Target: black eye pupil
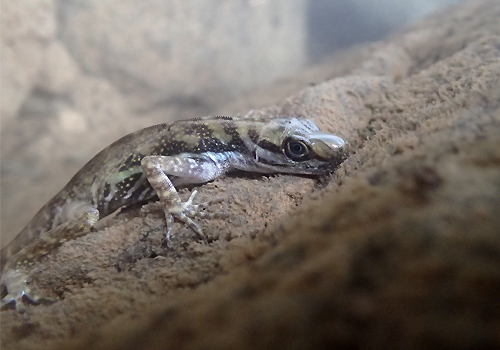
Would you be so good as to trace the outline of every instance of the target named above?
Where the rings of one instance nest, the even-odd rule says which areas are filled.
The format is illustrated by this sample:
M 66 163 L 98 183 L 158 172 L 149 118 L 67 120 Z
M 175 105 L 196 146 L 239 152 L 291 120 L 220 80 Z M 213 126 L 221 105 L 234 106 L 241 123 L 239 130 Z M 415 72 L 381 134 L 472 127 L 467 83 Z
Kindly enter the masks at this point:
M 295 160 L 302 160 L 303 157 L 307 155 L 308 151 L 307 147 L 303 142 L 299 141 L 289 141 L 287 145 L 288 151 L 288 156 Z
M 305 152 L 305 148 L 304 145 L 298 142 L 292 142 L 290 145 L 290 150 L 293 154 L 297 155 L 301 155 Z
M 304 161 L 309 159 L 309 149 L 307 145 L 301 140 L 294 140 L 288 139 L 283 147 L 284 154 L 288 157 L 294 161 Z

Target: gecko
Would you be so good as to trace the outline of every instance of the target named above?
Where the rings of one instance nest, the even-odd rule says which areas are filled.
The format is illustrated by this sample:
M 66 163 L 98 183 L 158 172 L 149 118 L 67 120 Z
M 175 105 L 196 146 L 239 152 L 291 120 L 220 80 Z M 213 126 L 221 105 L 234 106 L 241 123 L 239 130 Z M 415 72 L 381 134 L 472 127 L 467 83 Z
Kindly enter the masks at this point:
M 197 191 L 193 189 L 187 201 L 182 202 L 176 190 L 181 187 L 206 183 L 226 173 L 236 170 L 264 174 L 281 173 L 315 175 L 323 175 L 333 172 L 344 160 L 343 150 L 344 142 L 342 138 L 333 134 L 322 132 L 310 119 L 290 117 L 261 118 L 248 116 L 242 117 L 225 117 L 217 116 L 183 120 L 151 126 L 124 136 L 101 151 L 79 170 L 61 191 L 45 204 L 21 232 L 0 253 L 2 272 L 0 283 L 4 293 L 0 303 L 0 307 L 14 303 L 17 311 L 25 312 L 23 298 L 34 305 L 43 299 L 31 289 L 29 283 L 34 272 L 34 264 L 66 241 L 73 240 L 88 233 L 97 221 L 121 208 L 148 200 L 156 195 L 163 205 L 166 223 L 166 241 L 170 239 L 174 219 L 181 221 L 201 236 L 202 230 L 196 219 L 213 217 L 213 213 L 202 210 L 208 203 L 193 204 Z

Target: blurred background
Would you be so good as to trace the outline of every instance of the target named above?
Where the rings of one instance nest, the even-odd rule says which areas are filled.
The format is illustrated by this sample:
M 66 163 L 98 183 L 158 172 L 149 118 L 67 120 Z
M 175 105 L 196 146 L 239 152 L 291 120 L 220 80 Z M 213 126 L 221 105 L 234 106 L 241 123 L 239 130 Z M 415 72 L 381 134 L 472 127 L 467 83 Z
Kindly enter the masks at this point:
M 43 204 L 59 191 L 70 178 L 98 151 L 125 134 L 149 125 L 178 119 L 217 114 L 222 115 L 245 114 L 249 108 L 260 108 L 283 99 L 295 91 L 279 87 L 279 83 L 300 76 L 300 72 L 319 64 L 328 65 L 328 58 L 343 49 L 353 48 L 362 43 L 379 40 L 405 25 L 458 0 L 161 0 L 132 1 L 128 0 L 18 0 L 1 2 L 1 227 L 2 247 L 15 236 Z M 318 81 L 310 81 L 303 77 L 295 86 L 299 89 L 328 78 L 323 72 Z

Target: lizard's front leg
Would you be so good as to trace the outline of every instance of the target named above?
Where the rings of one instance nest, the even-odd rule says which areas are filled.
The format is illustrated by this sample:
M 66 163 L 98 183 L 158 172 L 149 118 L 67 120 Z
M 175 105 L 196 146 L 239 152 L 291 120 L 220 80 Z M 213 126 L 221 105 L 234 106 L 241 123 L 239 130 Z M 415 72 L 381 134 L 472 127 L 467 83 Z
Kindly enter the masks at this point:
M 164 207 L 167 229 L 166 240 L 169 241 L 174 218 L 181 220 L 189 226 L 197 233 L 201 236 L 202 232 L 200 226 L 192 219 L 197 218 L 211 217 L 214 215 L 200 210 L 211 202 L 198 205 L 192 203 L 197 191 L 193 191 L 190 197 L 186 202 L 182 202 L 177 192 L 175 187 L 167 174 L 176 178 L 178 185 L 205 183 L 218 177 L 227 171 L 228 163 L 224 157 L 220 155 L 216 158 L 207 154 L 203 155 L 196 155 L 182 154 L 177 156 L 148 156 L 143 158 L 141 164 L 144 174 L 156 192 L 160 200 Z
M 75 239 L 88 233 L 89 229 L 99 220 L 99 213 L 97 209 L 89 203 L 81 201 L 67 203 L 62 209 L 60 220 L 64 222 L 53 229 L 43 233 L 13 256 L 9 258 L 4 268 L 0 281 L 0 286 L 6 287 L 7 293 L 0 302 L 0 308 L 14 301 L 17 311 L 24 312 L 23 296 L 35 303 L 40 300 L 44 299 L 49 300 L 49 298 L 44 298 L 36 295 L 28 285 L 32 275 L 38 271 L 32 269 L 32 264 L 66 241 Z

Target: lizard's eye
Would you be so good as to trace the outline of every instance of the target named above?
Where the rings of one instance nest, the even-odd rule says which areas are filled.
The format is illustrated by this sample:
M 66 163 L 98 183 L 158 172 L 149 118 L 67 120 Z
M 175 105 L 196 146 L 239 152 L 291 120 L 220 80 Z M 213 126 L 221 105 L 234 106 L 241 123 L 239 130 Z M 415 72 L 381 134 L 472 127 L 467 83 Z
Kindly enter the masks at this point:
M 286 142 L 285 149 L 285 155 L 295 161 L 299 161 L 307 159 L 308 154 L 309 150 L 307 146 L 304 142 L 296 140 L 289 140 Z

